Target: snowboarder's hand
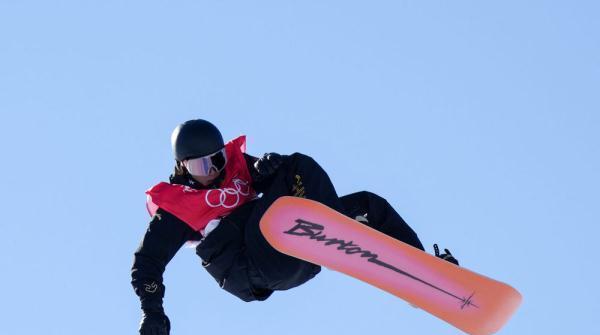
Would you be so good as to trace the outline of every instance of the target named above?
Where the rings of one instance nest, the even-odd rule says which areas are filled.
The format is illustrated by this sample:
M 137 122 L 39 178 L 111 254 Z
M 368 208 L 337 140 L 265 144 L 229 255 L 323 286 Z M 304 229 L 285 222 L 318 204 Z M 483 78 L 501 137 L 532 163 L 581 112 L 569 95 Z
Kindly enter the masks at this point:
M 268 177 L 275 173 L 283 161 L 282 155 L 275 153 L 266 153 L 254 163 L 254 167 L 257 173 L 260 180 L 263 180 Z
M 155 310 L 151 311 L 144 311 L 142 319 L 140 323 L 140 327 L 139 331 L 140 335 L 169 335 L 170 329 L 170 323 L 169 319 L 162 310 Z
M 434 244 L 434 246 L 435 256 L 445 260 L 458 266 L 459 264 L 458 260 L 454 258 L 450 251 L 448 249 L 444 249 L 445 253 L 441 254 L 439 253 L 439 249 L 437 244 Z

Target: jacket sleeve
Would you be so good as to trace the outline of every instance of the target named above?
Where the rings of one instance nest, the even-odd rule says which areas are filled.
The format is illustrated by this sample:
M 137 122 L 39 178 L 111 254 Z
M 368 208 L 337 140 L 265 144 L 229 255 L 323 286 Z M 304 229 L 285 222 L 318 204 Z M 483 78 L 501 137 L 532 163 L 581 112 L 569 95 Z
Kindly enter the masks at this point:
M 135 292 L 140 299 L 142 309 L 147 310 L 162 310 L 162 306 L 165 289 L 163 282 L 163 274 L 168 263 L 187 240 L 194 239 L 198 236 L 196 232 L 185 223 L 173 215 L 159 208 L 156 214 L 152 218 L 149 225 L 141 242 L 134 254 L 134 260 L 131 272 L 131 283 Z

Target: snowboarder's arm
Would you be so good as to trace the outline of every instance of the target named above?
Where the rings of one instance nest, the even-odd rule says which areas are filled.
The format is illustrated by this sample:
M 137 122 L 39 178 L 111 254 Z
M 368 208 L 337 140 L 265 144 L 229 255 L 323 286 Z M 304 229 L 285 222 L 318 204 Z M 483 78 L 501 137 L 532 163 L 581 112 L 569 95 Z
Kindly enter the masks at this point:
M 139 296 L 142 308 L 146 311 L 154 310 L 158 310 L 162 311 L 162 303 L 164 294 L 163 275 L 165 268 L 168 263 L 186 241 L 194 238 L 197 233 L 185 223 L 173 215 L 159 208 L 156 215 L 152 219 L 141 243 L 134 255 L 134 261 L 131 272 L 132 280 L 131 282 L 135 292 Z

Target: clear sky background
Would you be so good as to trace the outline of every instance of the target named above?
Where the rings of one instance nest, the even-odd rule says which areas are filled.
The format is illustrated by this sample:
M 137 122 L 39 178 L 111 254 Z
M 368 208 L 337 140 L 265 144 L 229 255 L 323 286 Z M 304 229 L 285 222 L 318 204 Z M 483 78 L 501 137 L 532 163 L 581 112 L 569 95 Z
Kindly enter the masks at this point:
M 600 334 L 597 315 L 600 308 L 598 253 L 600 191 L 600 6 L 597 1 L 52 1 L 0 0 L 0 174 L 2 218 L 0 222 L 0 327 L 2 334 L 136 334 L 140 317 L 139 303 L 129 283 L 132 255 L 148 225 L 144 191 L 170 174 L 173 163 L 169 139 L 173 127 L 190 118 L 206 118 L 217 125 L 227 139 L 247 133 L 249 154 L 302 152 L 313 156 L 328 171 L 340 194 L 368 189 L 385 197 L 417 232 L 430 252 L 435 242 L 451 249 L 465 267 L 509 283 L 523 292 L 524 304 L 500 334 Z M 165 308 L 172 322 L 172 334 L 461 334 L 458 330 L 399 299 L 349 277 L 327 270 L 305 285 L 260 303 L 244 303 L 223 291 L 201 267 L 193 249 L 182 249 L 167 268 Z

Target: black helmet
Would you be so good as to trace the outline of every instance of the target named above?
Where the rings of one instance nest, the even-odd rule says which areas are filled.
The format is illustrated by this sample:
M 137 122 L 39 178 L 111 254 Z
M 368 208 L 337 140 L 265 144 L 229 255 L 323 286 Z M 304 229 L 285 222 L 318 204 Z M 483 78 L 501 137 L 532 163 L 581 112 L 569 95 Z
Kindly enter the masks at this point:
M 201 119 L 185 121 L 175 128 L 171 136 L 171 142 L 174 155 L 177 161 L 182 161 L 187 159 L 205 156 L 216 152 L 224 147 L 224 142 L 220 131 L 211 123 Z

